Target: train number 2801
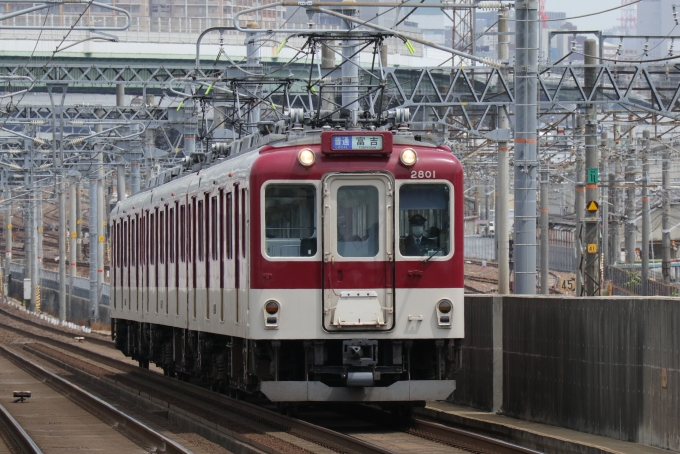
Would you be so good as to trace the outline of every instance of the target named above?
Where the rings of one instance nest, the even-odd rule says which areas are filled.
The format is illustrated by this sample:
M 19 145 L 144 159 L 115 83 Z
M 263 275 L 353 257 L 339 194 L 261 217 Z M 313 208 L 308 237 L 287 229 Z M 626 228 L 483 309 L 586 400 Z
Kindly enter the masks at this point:
M 414 170 L 412 171 L 411 172 L 411 178 L 414 179 L 425 179 L 436 178 L 435 173 L 435 171 L 418 171 Z

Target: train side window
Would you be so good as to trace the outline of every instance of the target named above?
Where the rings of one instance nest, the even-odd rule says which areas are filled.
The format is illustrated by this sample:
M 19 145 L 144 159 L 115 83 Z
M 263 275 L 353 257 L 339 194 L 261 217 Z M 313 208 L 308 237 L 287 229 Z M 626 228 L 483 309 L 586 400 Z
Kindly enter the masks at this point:
M 198 261 L 203 261 L 204 259 L 204 204 L 203 200 L 198 200 L 198 212 L 197 216 L 198 220 L 197 233 Z
M 179 236 L 180 242 L 180 258 L 183 263 L 186 261 L 186 206 L 181 204 L 180 209 L 180 217 L 179 224 L 180 238 Z
M 241 235 L 242 243 L 241 247 L 242 253 L 242 257 L 245 258 L 246 256 L 247 234 L 247 189 L 243 188 L 241 195 L 242 195 L 241 200 Z
M 123 266 L 126 267 L 128 266 L 128 247 L 129 243 L 128 236 L 128 223 L 126 220 L 124 223 L 124 238 L 123 261 Z M 94 242 L 94 238 L 91 238 L 90 244 L 90 248 L 95 247 L 97 246 Z
M 138 262 L 140 267 L 145 265 L 145 247 L 146 243 L 145 234 L 145 216 L 143 212 L 139 220 L 139 228 L 138 226 L 139 234 L 139 247 Z
M 151 246 L 149 249 L 149 264 L 153 266 L 156 262 L 154 260 L 154 255 L 153 250 L 155 242 L 153 236 L 154 228 L 156 224 L 155 220 L 154 215 L 152 212 L 150 216 L 149 227 L 149 245 Z
M 174 246 L 175 238 L 175 213 L 174 208 L 170 208 L 169 211 L 169 247 L 169 263 L 175 263 L 175 250 Z
M 445 184 L 403 184 L 399 191 L 399 249 L 402 256 L 447 256 L 451 249 L 450 187 Z
M 192 198 L 192 202 L 190 208 L 190 222 L 191 222 L 188 241 L 189 247 L 189 262 L 195 263 L 196 259 L 196 242 L 194 241 L 197 235 L 196 230 L 197 221 L 196 220 L 196 210 L 197 204 L 195 198 Z M 196 277 L 194 271 L 193 279 L 194 285 L 195 289 Z
M 137 254 L 137 240 L 136 229 L 137 225 L 135 219 L 131 219 L 131 233 L 132 231 L 131 238 L 131 266 L 134 267 L 136 266 Z
M 122 253 L 123 249 L 122 234 L 122 223 L 118 221 L 117 226 L 117 255 L 118 253 L 117 261 L 117 265 L 120 269 L 122 266 Z
M 165 251 L 167 243 L 165 236 L 165 214 L 163 210 L 161 210 L 159 220 L 159 229 L 160 233 L 159 240 L 159 264 L 165 264 Z
M 226 209 L 226 229 L 227 237 L 226 239 L 227 257 L 229 260 L 233 259 L 233 198 L 231 192 L 227 194 Z
M 270 257 L 310 257 L 316 255 L 317 250 L 316 201 L 316 189 L 314 185 L 308 184 L 271 184 L 265 188 L 265 254 Z
M 211 200 L 210 208 L 211 212 L 210 216 L 211 228 L 210 238 L 211 240 L 211 252 L 212 260 L 214 261 L 218 260 L 218 201 L 217 196 L 213 196 Z

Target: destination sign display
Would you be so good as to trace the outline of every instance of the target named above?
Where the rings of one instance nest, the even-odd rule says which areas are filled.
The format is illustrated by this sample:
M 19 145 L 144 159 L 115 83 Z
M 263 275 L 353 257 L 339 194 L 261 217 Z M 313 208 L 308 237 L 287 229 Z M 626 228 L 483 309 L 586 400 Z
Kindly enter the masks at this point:
M 374 150 L 378 151 L 383 149 L 383 139 L 382 135 L 333 135 L 331 141 L 331 150 Z

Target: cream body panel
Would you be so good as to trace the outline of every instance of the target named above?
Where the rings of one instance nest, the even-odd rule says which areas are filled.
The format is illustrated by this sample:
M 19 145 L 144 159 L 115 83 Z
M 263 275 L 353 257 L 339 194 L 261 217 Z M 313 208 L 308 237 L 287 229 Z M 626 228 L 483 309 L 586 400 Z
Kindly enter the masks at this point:
M 434 289 L 396 289 L 395 312 L 395 328 L 388 332 L 381 332 L 365 330 L 357 330 L 329 333 L 322 329 L 321 319 L 321 297 L 322 293 L 320 289 L 250 289 L 249 339 L 352 339 L 357 337 L 375 339 L 427 339 L 464 338 L 464 290 L 460 288 L 436 288 Z M 270 299 L 276 299 L 281 305 L 278 329 L 265 329 L 263 311 L 264 303 Z M 438 326 L 435 305 L 442 298 L 450 299 L 454 306 L 451 327 L 442 328 Z

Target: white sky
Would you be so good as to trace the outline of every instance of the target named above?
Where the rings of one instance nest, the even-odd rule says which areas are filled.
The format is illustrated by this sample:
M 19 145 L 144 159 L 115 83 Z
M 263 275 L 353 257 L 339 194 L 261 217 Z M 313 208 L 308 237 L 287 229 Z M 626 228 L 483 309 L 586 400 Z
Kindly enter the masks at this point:
M 565 12 L 568 17 L 582 15 L 612 8 L 621 5 L 621 0 L 600 0 L 596 1 L 590 0 L 572 0 L 566 1 L 550 0 L 546 0 L 546 11 L 561 12 Z M 582 30 L 605 30 L 618 25 L 621 14 L 621 10 L 615 10 L 608 13 L 596 15 L 580 19 L 569 20 Z

